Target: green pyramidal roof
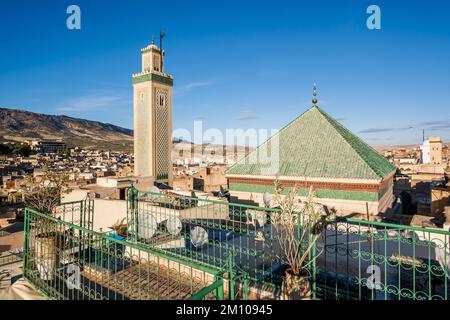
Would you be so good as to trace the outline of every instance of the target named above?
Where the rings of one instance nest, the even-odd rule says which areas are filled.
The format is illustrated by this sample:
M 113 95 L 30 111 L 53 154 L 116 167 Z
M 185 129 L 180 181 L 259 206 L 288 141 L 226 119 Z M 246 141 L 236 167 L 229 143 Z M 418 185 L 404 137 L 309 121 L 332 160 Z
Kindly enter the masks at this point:
M 375 150 L 318 107 L 313 106 L 244 158 L 228 169 L 226 173 L 230 175 L 253 175 L 258 176 L 271 175 L 305 177 L 331 178 L 370 179 L 381 179 L 392 173 L 396 168 Z M 278 170 L 273 174 L 268 174 L 264 168 L 270 167 L 264 159 L 272 156 L 272 149 L 277 150 L 271 145 L 276 143 L 277 137 L 279 145 L 278 151 L 279 155 Z

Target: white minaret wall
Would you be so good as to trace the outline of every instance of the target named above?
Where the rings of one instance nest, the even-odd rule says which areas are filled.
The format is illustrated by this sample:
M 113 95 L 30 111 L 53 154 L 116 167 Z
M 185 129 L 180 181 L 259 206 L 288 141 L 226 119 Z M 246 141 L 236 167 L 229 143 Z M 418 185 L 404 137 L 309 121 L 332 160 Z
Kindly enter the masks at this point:
M 164 73 L 161 69 L 161 51 L 156 45 L 152 44 L 142 50 L 142 72 L 133 76 L 134 132 L 134 162 L 135 167 L 134 172 L 135 176 L 146 177 L 152 177 L 156 180 L 172 185 L 172 161 L 171 157 L 172 145 L 172 86 L 173 76 Z

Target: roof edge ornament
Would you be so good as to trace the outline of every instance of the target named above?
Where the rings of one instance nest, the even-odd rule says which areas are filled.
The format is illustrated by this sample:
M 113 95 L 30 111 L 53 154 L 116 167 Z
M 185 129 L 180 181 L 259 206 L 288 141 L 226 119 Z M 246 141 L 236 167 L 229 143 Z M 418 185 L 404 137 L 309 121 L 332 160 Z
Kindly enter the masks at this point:
M 316 83 L 314 83 L 313 90 L 313 98 L 312 100 L 313 106 L 317 106 L 318 100 L 316 97 L 317 97 L 317 92 Z

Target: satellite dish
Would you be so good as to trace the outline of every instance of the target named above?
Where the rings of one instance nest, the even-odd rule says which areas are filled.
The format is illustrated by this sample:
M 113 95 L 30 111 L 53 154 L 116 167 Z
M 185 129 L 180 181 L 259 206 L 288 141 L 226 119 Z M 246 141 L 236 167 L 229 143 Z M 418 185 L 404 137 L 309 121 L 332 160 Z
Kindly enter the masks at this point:
M 156 193 L 160 193 L 160 189 L 158 187 L 154 186 L 152 186 L 149 190 L 149 192 Z
M 158 226 L 157 221 L 153 215 L 148 213 L 139 213 L 138 216 L 138 235 L 139 237 L 144 239 L 148 239 L 152 238 L 156 231 Z
M 271 204 L 271 196 L 268 192 L 264 192 L 263 197 L 263 201 L 265 205 L 265 207 L 269 208 Z
M 138 196 L 138 201 L 147 201 L 148 199 L 148 195 L 145 193 L 139 193 Z
M 149 194 L 149 200 L 152 202 L 157 202 L 159 197 L 160 196 L 156 195 L 156 194 L 160 194 L 161 192 L 159 188 L 155 186 L 152 186 L 149 190 L 149 192 L 154 193 L 156 193 L 154 194 Z
M 166 222 L 166 227 L 170 235 L 176 236 L 180 234 L 182 228 L 182 224 L 181 220 L 177 217 L 173 216 L 170 216 Z
M 208 235 L 207 231 L 204 228 L 197 226 L 192 229 L 191 230 L 190 234 L 191 242 L 194 247 L 198 248 L 208 243 Z

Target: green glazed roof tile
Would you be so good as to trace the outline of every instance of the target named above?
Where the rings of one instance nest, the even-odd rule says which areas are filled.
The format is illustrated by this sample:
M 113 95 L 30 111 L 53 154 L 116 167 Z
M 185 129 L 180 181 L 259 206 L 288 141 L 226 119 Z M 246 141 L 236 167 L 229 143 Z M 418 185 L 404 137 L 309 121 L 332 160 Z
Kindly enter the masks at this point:
M 272 147 L 272 141 L 277 141 L 273 138 L 278 136 L 279 146 L 279 168 L 276 174 L 283 176 L 334 178 L 375 179 L 381 179 L 395 171 L 395 167 L 375 150 L 318 107 L 313 106 L 248 155 L 227 170 L 227 174 L 246 175 L 274 175 L 266 174 L 261 169 L 269 167 L 266 161 L 259 161 L 271 155 Z M 250 163 L 249 159 L 258 159 L 255 164 Z

